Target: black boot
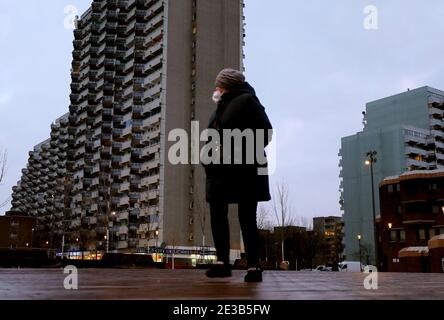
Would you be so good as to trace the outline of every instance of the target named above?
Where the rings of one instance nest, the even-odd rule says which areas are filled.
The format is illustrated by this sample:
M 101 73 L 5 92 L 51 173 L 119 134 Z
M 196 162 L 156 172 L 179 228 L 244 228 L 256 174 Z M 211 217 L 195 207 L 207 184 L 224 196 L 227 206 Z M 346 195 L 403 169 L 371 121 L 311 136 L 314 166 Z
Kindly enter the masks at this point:
M 244 280 L 246 281 L 244 282 L 262 282 L 262 270 L 263 269 L 255 267 L 257 268 L 249 268 L 246 275 L 245 276 Z
M 230 277 L 232 276 L 231 267 L 229 264 L 222 263 L 218 263 L 213 265 L 207 270 L 206 275 L 207 277 L 212 278 L 219 278 Z

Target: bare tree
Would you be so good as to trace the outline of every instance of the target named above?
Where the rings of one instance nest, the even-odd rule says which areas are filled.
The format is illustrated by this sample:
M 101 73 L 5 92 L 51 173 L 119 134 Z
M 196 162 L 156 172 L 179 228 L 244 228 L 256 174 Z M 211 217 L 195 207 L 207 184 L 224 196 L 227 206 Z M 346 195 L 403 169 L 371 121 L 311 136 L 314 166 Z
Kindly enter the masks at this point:
M 202 234 L 202 247 L 206 247 L 206 228 L 207 210 L 207 206 L 205 202 L 200 198 L 198 194 L 195 194 L 195 211 L 197 214 L 197 216 L 199 224 Z
M 259 230 L 271 230 L 272 228 L 272 224 L 270 220 L 270 213 L 268 209 L 263 206 L 259 206 L 257 214 L 257 226 Z
M 284 252 L 284 230 L 286 226 L 293 225 L 295 221 L 291 214 L 291 211 L 288 197 L 289 189 L 287 184 L 283 181 L 277 184 L 274 191 L 274 195 L 272 203 L 273 211 L 277 222 L 279 227 L 281 227 L 281 253 L 282 261 L 286 260 L 285 259 Z
M 6 172 L 7 160 L 7 151 L 1 147 L 0 148 L 0 185 L 3 180 L 5 176 Z M 1 202 L 0 203 L 0 208 L 1 208 L 7 205 L 10 199 L 8 199 Z
M 308 230 L 312 230 L 313 229 L 312 220 L 309 218 L 305 216 L 300 216 L 296 218 L 298 219 L 294 219 L 297 221 L 297 225 L 303 227 L 304 227 Z
M 7 156 L 7 151 L 1 147 L 0 148 L 0 184 L 3 180 L 6 172 Z

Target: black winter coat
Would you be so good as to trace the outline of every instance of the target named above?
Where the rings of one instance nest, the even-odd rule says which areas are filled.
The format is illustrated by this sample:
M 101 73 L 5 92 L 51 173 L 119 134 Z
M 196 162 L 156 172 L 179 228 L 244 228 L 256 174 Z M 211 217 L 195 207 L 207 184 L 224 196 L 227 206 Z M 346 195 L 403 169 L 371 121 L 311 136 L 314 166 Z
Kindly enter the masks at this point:
M 266 168 L 267 164 L 260 164 L 255 160 L 253 164 L 246 164 L 244 157 L 242 164 L 213 164 L 205 165 L 206 177 L 206 198 L 207 202 L 215 202 L 238 203 L 245 200 L 266 201 L 270 201 L 269 180 L 268 175 L 257 175 L 259 167 Z M 261 104 L 255 93 L 255 91 L 247 82 L 240 87 L 224 94 L 219 102 L 216 110 L 210 119 L 209 128 L 217 129 L 222 140 L 223 135 L 222 130 L 227 129 L 239 129 L 242 131 L 246 129 L 264 129 L 266 134 L 263 145 L 266 146 L 271 139 L 267 130 L 272 129 L 271 124 L 266 114 L 265 109 Z M 266 158 L 264 149 L 258 151 L 263 153 Z M 223 141 L 220 142 L 223 149 Z

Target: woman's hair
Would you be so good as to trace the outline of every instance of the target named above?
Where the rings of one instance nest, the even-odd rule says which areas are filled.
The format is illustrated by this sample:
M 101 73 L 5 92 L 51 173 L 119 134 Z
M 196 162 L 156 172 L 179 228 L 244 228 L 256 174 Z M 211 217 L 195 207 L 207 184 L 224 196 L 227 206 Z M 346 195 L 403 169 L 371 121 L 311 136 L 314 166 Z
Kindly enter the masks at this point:
M 233 69 L 227 68 L 228 69 L 224 69 L 217 75 L 215 83 L 216 87 L 224 88 L 225 89 L 230 90 L 235 88 L 241 85 L 245 82 L 245 77 L 242 72 Z

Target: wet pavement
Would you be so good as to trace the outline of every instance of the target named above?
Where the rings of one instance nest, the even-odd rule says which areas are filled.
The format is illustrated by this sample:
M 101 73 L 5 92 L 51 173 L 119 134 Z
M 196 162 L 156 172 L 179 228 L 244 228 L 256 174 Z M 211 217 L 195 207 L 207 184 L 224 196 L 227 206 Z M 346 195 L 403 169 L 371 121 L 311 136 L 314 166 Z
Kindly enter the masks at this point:
M 378 289 L 367 290 L 364 285 L 365 278 L 370 275 L 362 273 L 273 271 L 265 271 L 263 283 L 244 283 L 243 278 L 245 271 L 237 270 L 233 271 L 233 277 L 222 279 L 206 279 L 204 270 L 125 269 L 78 269 L 78 290 L 66 290 L 63 285 L 68 274 L 64 274 L 63 269 L 0 269 L 0 299 L 41 300 L 53 299 L 60 300 L 72 300 L 76 299 L 87 300 L 132 299 L 143 300 L 196 300 L 207 299 L 216 300 L 220 299 L 241 300 L 335 300 L 339 299 L 352 300 L 379 299 L 444 299 L 444 274 L 386 273 L 377 273 L 377 281 Z M 373 281 L 373 287 L 377 283 Z

